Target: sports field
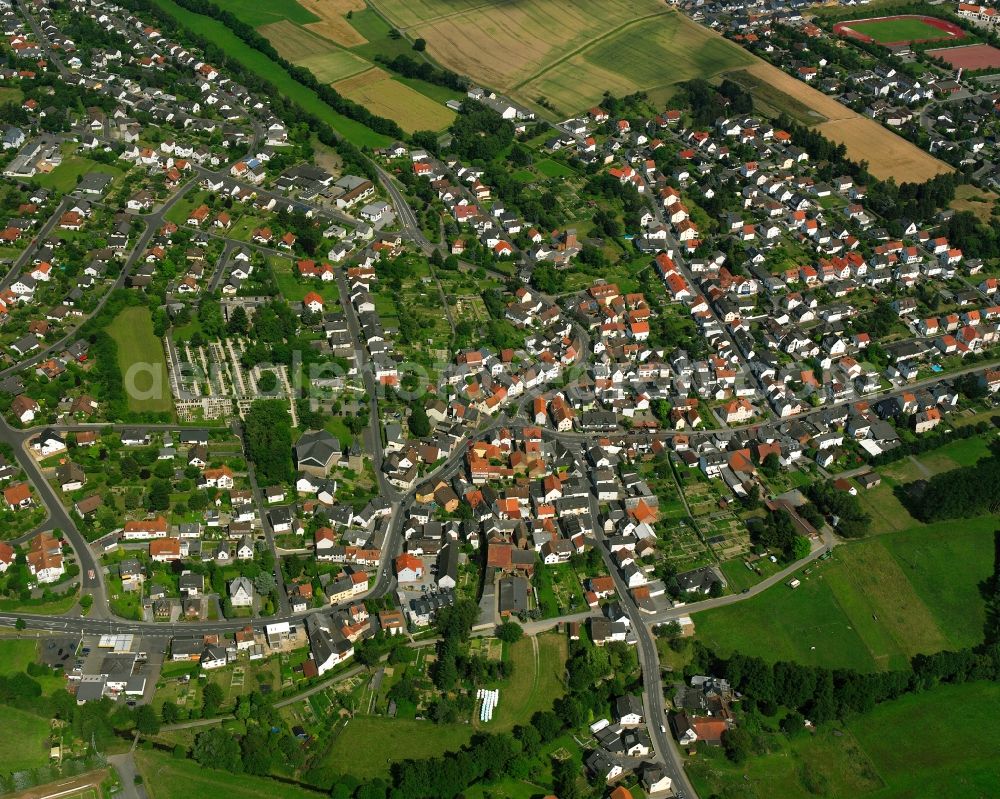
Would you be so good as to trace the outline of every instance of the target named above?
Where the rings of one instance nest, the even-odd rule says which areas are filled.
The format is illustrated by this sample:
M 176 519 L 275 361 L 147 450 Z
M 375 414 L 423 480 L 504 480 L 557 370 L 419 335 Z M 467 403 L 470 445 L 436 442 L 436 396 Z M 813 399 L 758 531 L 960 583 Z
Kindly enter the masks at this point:
M 988 44 L 975 44 L 970 45 L 930 50 L 926 51 L 928 55 L 942 59 L 952 67 L 973 70 L 996 68 L 1000 67 L 1000 50 Z
M 619 95 L 671 86 L 696 77 L 711 78 L 727 70 L 748 66 L 756 60 L 750 54 L 678 13 L 670 13 L 648 20 L 633 23 L 611 35 L 601 38 L 567 58 L 552 65 L 539 75 L 517 87 L 518 94 L 529 102 L 544 96 L 563 115 L 575 113 L 599 101 L 606 90 Z M 669 62 L 671 69 L 663 69 Z
M 952 23 L 932 17 L 909 15 L 896 16 L 856 20 L 840 23 L 834 26 L 834 33 L 883 44 L 909 43 L 931 41 L 941 39 L 959 39 L 964 37 L 964 31 Z
M 991 573 L 995 519 L 986 517 L 965 522 L 931 525 L 837 547 L 829 560 L 815 563 L 808 574 L 799 573 L 800 587 L 794 590 L 781 583 L 753 599 L 733 606 L 695 615 L 696 631 L 702 641 L 723 653 L 738 651 L 774 660 L 785 659 L 807 664 L 872 670 L 903 667 L 914 654 L 970 645 L 980 641 L 986 612 L 977 585 Z
M 334 88 L 344 96 L 361 104 L 377 115 L 394 119 L 407 132 L 419 130 L 440 130 L 451 124 L 455 114 L 443 104 L 429 98 L 407 85 L 395 79 L 388 72 L 376 67 L 333 84 Z
M 172 412 L 173 408 L 162 343 L 154 333 L 149 309 L 145 307 L 131 307 L 124 309 L 106 329 L 118 345 L 118 360 L 126 385 L 129 409 L 138 412 Z M 150 397 L 136 397 L 129 390 L 129 370 L 136 364 L 149 365 L 137 371 L 134 380 L 134 387 L 140 394 L 149 393 L 155 395 Z
M 367 60 L 346 50 L 332 45 L 329 41 L 318 34 L 287 20 L 283 20 L 259 27 L 259 32 L 265 36 L 283 58 L 307 69 L 322 83 L 332 83 L 362 72 L 371 66 Z

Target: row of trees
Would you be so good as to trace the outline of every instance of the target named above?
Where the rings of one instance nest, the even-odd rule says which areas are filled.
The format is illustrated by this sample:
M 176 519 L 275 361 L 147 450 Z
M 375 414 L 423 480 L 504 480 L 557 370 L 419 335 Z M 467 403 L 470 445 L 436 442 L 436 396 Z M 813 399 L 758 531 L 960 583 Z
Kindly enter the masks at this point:
M 255 468 L 259 481 L 265 484 L 286 484 L 293 481 L 292 444 L 291 421 L 286 401 L 278 400 L 257 400 L 252 404 L 244 422 L 244 442 L 248 456 Z

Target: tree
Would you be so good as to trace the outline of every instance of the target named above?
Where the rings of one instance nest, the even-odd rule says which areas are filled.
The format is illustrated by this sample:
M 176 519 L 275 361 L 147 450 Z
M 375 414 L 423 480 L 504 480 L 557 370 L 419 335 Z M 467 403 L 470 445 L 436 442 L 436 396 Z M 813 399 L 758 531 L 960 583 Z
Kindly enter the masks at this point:
M 257 382 L 257 386 L 260 391 L 265 393 L 269 393 L 274 391 L 279 383 L 276 374 L 270 370 L 264 370 L 261 374 Z
M 242 760 L 239 743 L 228 731 L 215 727 L 199 734 L 196 739 L 192 754 L 193 758 L 201 765 L 210 768 L 218 768 L 238 773 L 243 770 Z M 215 684 L 211 683 L 206 688 Z
M 727 757 L 733 762 L 739 764 L 744 762 L 751 752 L 752 742 L 752 735 L 743 727 L 735 727 L 727 730 L 722 733 L 722 744 Z
M 517 622 L 507 621 L 500 625 L 496 631 L 496 637 L 505 643 L 512 644 L 520 640 L 523 636 L 523 628 Z
M 135 726 L 137 731 L 143 735 L 150 736 L 158 734 L 160 730 L 160 721 L 151 705 L 141 705 L 136 708 L 135 717 Z
M 431 425 L 425 409 L 422 403 L 418 400 L 413 403 L 408 421 L 408 425 L 411 432 L 415 437 L 420 438 L 428 436 L 431 431 Z
M 171 486 L 168 480 L 156 479 L 151 482 L 150 491 L 147 500 L 147 506 L 150 511 L 167 510 L 170 506 L 170 498 Z
M 205 687 L 203 691 L 203 712 L 204 716 L 209 717 L 214 716 L 218 711 L 224 699 L 224 693 L 221 687 L 217 683 L 209 682 Z
M 413 49 L 418 52 L 424 52 L 426 49 L 426 40 L 422 38 L 418 38 L 414 40 Z
M 244 441 L 248 456 L 256 468 L 259 480 L 265 484 L 276 484 L 289 483 L 293 481 L 292 446 L 292 438 L 289 413 L 286 403 L 280 400 L 256 400 L 251 406 L 245 420 Z
M 17 617 L 15 624 L 15 629 L 18 631 L 22 631 L 27 627 L 26 623 L 22 617 Z
M 178 705 L 171 701 L 165 701 L 161 708 L 161 719 L 163 724 L 173 724 L 178 722 L 180 715 Z
M 241 306 L 237 306 L 232 313 L 227 324 L 227 330 L 230 334 L 237 335 L 246 335 L 249 330 L 249 320 L 245 309 Z

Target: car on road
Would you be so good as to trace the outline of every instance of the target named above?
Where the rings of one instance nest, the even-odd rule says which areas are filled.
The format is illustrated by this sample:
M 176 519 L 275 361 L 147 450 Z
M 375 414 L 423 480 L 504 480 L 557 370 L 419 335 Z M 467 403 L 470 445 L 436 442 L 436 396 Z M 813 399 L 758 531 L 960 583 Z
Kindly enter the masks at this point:
M 666 728 L 664 724 L 660 724 L 659 727 L 661 733 L 666 733 Z
M 94 569 L 89 569 L 88 572 L 88 579 L 93 580 L 95 579 L 95 573 Z

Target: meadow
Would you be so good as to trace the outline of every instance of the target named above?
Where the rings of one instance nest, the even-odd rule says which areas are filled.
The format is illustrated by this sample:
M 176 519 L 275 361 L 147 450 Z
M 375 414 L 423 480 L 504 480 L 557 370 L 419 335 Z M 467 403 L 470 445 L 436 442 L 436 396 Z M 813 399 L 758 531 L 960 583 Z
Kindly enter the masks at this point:
M 138 749 L 135 753 L 135 759 L 147 793 L 153 799 L 189 799 L 193 796 L 204 796 L 216 799 L 272 799 L 277 796 L 287 799 L 318 799 L 326 794 L 275 781 L 265 778 L 205 768 L 192 760 L 175 758 L 169 754 L 153 750 Z
M 738 651 L 772 660 L 790 660 L 809 665 L 853 668 L 866 671 L 904 667 L 914 654 L 971 645 L 981 639 L 985 613 L 978 585 L 991 574 L 995 519 L 987 517 L 961 522 L 932 525 L 839 546 L 828 560 L 819 561 L 797 575 L 802 584 L 795 590 L 782 583 L 744 603 L 695 615 L 696 633 L 705 644 L 723 653 Z
M 128 403 L 129 409 L 138 412 L 172 412 L 173 408 L 163 348 L 159 339 L 154 333 L 149 309 L 144 307 L 129 307 L 120 312 L 107 329 L 118 346 L 118 361 L 127 385 L 128 370 L 135 364 L 149 364 L 152 370 L 146 369 L 138 372 L 134 386 L 140 391 L 147 391 L 158 381 L 161 390 L 157 392 L 158 396 L 139 398 L 129 395 Z
M 29 712 L 8 706 L 0 706 L 0 715 L 4 720 L 4 733 L 0 738 L 0 755 L 5 773 L 36 768 L 46 765 L 49 761 L 49 751 L 48 744 L 50 725 L 47 719 Z
M 447 751 L 454 751 L 469 742 L 474 731 L 470 724 L 436 724 L 428 720 L 359 716 L 344 723 L 338 722 L 339 733 L 323 760 L 333 768 L 350 773 L 360 779 L 388 776 L 393 762 L 437 756 Z
M 913 799 L 917 797 L 946 796 L 950 799 L 979 799 L 1000 794 L 1000 720 L 994 710 L 1000 697 L 1000 685 L 981 682 L 939 687 L 886 703 L 857 718 L 788 740 L 772 736 L 770 750 L 737 766 L 727 760 L 721 750 L 709 750 L 688 761 L 687 770 L 701 796 L 717 794 L 740 799 L 762 799 L 779 796 L 783 799 L 807 799 L 814 796 L 861 797 L 868 799 Z M 957 745 L 957 741 L 974 741 L 975 745 Z
M 525 722 L 537 711 L 550 709 L 553 701 L 564 694 L 563 678 L 568 650 L 566 635 L 550 634 L 537 636 L 534 640 L 527 636 L 511 646 L 505 645 L 506 657 L 514 667 L 513 676 L 500 684 L 486 686 L 500 689 L 500 701 L 490 723 L 475 723 L 488 732 L 503 732 Z M 537 641 L 537 654 L 534 646 Z

